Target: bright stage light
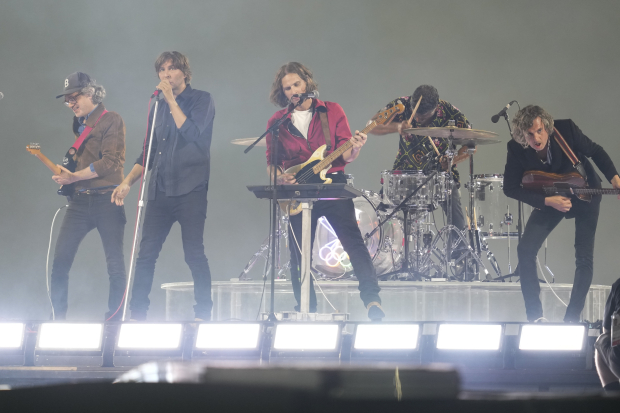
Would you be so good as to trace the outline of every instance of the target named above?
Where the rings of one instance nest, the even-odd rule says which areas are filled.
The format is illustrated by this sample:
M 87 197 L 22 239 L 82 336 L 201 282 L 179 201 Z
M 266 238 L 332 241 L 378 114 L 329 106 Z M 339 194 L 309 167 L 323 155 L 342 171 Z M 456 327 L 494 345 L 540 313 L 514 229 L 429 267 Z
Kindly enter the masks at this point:
M 182 333 L 182 324 L 149 324 L 127 323 L 122 325 L 119 334 L 117 349 L 126 350 L 142 349 L 149 350 L 171 350 L 180 348 Z
M 444 350 L 499 350 L 502 332 L 502 326 L 489 324 L 480 325 L 462 324 L 440 324 L 437 339 L 437 349 Z
M 339 325 L 335 324 L 278 324 L 276 327 L 273 349 L 278 350 L 305 350 L 316 351 L 337 350 L 340 330 Z
M 354 343 L 354 350 L 415 350 L 417 347 L 419 331 L 419 324 L 359 324 L 356 328 Z
M 583 347 L 586 330 L 584 325 L 550 325 L 540 324 L 538 325 L 522 325 L 519 344 L 519 350 L 559 351 L 581 351 Z
M 251 324 L 238 324 L 200 324 L 198 330 L 195 348 L 199 350 L 207 350 L 211 349 L 224 350 L 230 349 L 249 350 L 255 349 L 259 346 L 260 329 L 261 325 L 257 323 Z
M 16 349 L 21 348 L 23 342 L 24 328 L 24 323 L 0 323 L 0 349 Z
M 44 323 L 40 325 L 37 347 L 37 349 L 44 350 L 84 350 L 97 351 L 101 349 L 103 329 L 103 324 L 69 323 Z

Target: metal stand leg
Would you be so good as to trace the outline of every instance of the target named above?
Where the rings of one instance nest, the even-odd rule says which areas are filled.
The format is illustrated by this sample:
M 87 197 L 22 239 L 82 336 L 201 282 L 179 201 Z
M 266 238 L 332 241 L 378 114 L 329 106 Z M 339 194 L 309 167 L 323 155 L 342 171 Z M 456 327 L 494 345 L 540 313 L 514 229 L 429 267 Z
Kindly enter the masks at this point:
M 312 202 L 302 202 L 302 243 L 301 266 L 301 294 L 300 311 L 302 314 L 302 318 L 308 315 L 310 308 L 310 297 L 311 261 L 311 252 L 312 248 L 311 241 L 311 234 Z

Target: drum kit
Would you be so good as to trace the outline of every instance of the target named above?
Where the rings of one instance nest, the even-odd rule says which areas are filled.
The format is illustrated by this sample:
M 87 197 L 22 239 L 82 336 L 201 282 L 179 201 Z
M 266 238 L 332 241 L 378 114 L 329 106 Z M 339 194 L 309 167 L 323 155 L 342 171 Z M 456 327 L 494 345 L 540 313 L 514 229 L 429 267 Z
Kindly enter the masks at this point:
M 496 133 L 481 130 L 457 128 L 451 123 L 447 127 L 415 128 L 403 130 L 410 134 L 447 140 L 449 148 L 444 154 L 451 171 L 456 146 L 466 146 L 469 154 L 469 181 L 464 185 L 470 195 L 467 209 L 467 228 L 458 228 L 452 224 L 452 191 L 457 189 L 453 185 L 453 175 L 441 170 L 439 159 L 434 160 L 437 170 L 429 171 L 410 171 L 386 170 L 381 173 L 381 192 L 358 189 L 364 194 L 353 200 L 358 224 L 379 278 L 383 280 L 443 280 L 476 281 L 494 279 L 480 258 L 485 254 L 488 263 L 499 279 L 505 278 L 486 240 L 508 240 L 508 257 L 510 257 L 510 240 L 517 237 L 511 211 L 516 211 L 516 201 L 510 200 L 503 194 L 503 174 L 474 174 L 474 154 L 476 146 L 499 143 Z M 327 219 L 321 217 L 318 222 L 312 253 L 313 268 L 324 279 L 345 279 L 354 276 L 349 259 Z M 267 239 L 248 263 L 240 276 L 240 280 L 248 279 L 247 274 L 260 256 L 265 259 L 265 274 L 268 274 L 268 261 L 269 239 Z M 277 246 L 287 241 L 288 216 L 281 214 Z M 434 210 L 442 206 L 446 214 L 446 225 L 439 229 L 435 223 Z M 231 143 L 246 146 L 255 139 L 235 139 Z M 289 264 L 278 265 L 277 274 L 282 278 Z M 353 186 L 353 177 L 348 175 L 348 184 Z

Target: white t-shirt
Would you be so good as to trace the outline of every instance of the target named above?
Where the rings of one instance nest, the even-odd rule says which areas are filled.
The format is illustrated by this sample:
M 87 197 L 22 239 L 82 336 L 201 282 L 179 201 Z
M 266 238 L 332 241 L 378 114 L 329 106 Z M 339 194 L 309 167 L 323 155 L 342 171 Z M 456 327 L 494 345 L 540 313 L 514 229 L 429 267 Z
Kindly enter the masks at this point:
M 303 111 L 294 110 L 291 116 L 292 122 L 295 127 L 300 131 L 306 140 L 308 139 L 309 124 L 310 124 L 312 117 L 313 113 L 310 109 Z

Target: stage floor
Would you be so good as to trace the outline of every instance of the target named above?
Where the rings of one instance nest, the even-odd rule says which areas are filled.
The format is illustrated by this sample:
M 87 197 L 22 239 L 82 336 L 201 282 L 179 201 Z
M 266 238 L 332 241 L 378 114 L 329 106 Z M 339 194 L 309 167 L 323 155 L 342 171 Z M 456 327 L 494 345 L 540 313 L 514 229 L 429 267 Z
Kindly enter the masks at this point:
M 470 321 L 527 322 L 520 284 L 512 282 L 432 282 L 386 281 L 380 282 L 382 303 L 386 316 L 385 321 Z M 239 320 L 252 321 L 257 319 L 257 313 L 268 312 L 270 300 L 270 282 L 246 281 L 233 282 L 215 281 L 212 287 L 212 295 L 214 303 L 212 321 Z M 357 281 L 320 281 L 316 287 L 319 313 L 348 313 L 350 321 L 367 321 L 367 313 L 360 298 Z M 194 302 L 192 282 L 162 284 L 161 288 L 166 291 L 166 319 L 170 321 L 194 320 L 193 308 Z M 572 284 L 541 284 L 541 298 L 545 318 L 551 322 L 562 322 L 566 308 L 555 295 L 552 290 L 567 304 L 570 297 Z M 604 308 L 611 286 L 591 285 L 582 315 L 582 320 L 594 321 L 603 319 Z M 295 304 L 290 280 L 277 280 L 275 288 L 275 312 L 292 311 Z

